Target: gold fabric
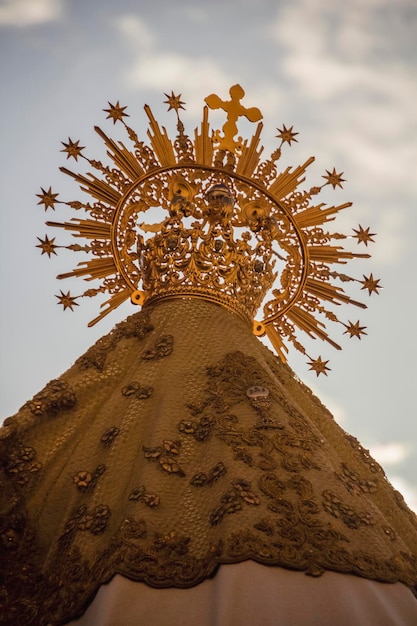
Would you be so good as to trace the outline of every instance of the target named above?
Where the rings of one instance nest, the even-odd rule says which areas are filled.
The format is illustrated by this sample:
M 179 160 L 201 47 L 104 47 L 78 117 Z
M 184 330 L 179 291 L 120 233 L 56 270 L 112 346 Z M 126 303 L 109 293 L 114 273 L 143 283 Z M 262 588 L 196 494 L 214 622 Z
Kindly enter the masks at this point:
M 5 424 L 0 432 L 3 476 L 1 529 L 4 590 L 5 624 L 59 625 L 82 614 L 99 587 L 117 573 L 155 587 L 190 587 L 213 575 L 220 564 L 250 560 L 302 571 L 315 577 L 328 570 L 412 586 L 417 584 L 417 519 L 386 479 L 382 470 L 356 440 L 344 432 L 317 398 L 257 339 L 241 318 L 215 304 L 198 300 L 181 299 L 161 302 L 129 318 L 96 344 L 59 379 L 50 383 Z

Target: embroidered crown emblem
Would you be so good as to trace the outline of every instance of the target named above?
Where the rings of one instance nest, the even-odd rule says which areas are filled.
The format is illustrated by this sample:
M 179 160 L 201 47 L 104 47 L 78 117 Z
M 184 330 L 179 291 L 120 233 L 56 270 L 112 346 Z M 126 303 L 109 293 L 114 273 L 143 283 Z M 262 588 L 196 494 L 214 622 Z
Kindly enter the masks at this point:
M 180 96 L 166 94 L 168 111 L 174 110 L 177 117 L 177 133 L 174 141 L 170 139 L 165 128 L 161 128 L 147 105 L 145 111 L 149 119 L 148 143 L 144 142 L 126 122 L 126 107 L 109 104 L 106 117 L 123 126 L 131 143 L 131 148 L 110 138 L 99 128 L 94 128 L 105 143 L 112 167 L 86 157 L 79 141 L 62 142 L 67 158 L 86 160 L 93 172 L 76 174 L 63 167 L 61 171 L 73 177 L 89 196 L 89 201 L 61 201 L 50 187 L 37 196 L 46 210 L 59 204 L 84 213 L 84 217 L 63 222 L 47 221 L 46 225 L 64 229 L 85 240 L 84 244 L 57 245 L 54 238 L 39 239 L 39 248 L 50 257 L 60 247 L 89 254 L 91 258 L 58 278 L 82 277 L 94 284 L 78 297 L 62 291 L 57 297 L 60 304 L 72 310 L 80 298 L 108 294 L 101 313 L 89 325 L 94 324 L 127 299 L 144 306 L 159 299 L 181 297 L 197 297 L 215 302 L 252 321 L 254 334 L 267 335 L 282 359 L 288 341 L 309 358 L 310 367 L 318 374 L 328 372 L 327 361 L 309 356 L 298 337 L 299 330 L 341 349 L 325 330 L 329 321 L 339 324 L 350 337 L 366 334 L 360 323 L 340 321 L 334 307 L 341 303 L 365 306 L 344 293 L 345 283 L 357 282 L 371 294 L 381 288 L 372 275 L 359 280 L 333 270 L 333 266 L 357 257 L 367 257 L 332 243 L 353 238 L 327 229 L 327 224 L 350 203 L 327 207 L 323 202 L 317 203 L 315 198 L 324 186 L 341 187 L 344 180 L 336 170 L 325 172 L 323 185 L 299 190 L 307 167 L 314 161 L 313 156 L 300 166 L 279 172 L 277 166 L 282 146 L 297 141 L 293 127 L 278 129 L 278 146 L 266 160 L 261 160 L 262 114 L 258 108 L 243 106 L 244 91 L 238 84 L 230 88 L 230 101 L 213 94 L 207 97 L 200 128 L 195 130 L 194 141 L 187 135 L 179 114 L 184 105 Z M 222 128 L 211 132 L 209 126 L 209 108 L 225 111 L 226 121 Z M 238 123 L 241 116 L 258 125 L 249 140 L 238 136 Z M 366 245 L 374 239 L 369 230 L 359 227 L 352 236 Z

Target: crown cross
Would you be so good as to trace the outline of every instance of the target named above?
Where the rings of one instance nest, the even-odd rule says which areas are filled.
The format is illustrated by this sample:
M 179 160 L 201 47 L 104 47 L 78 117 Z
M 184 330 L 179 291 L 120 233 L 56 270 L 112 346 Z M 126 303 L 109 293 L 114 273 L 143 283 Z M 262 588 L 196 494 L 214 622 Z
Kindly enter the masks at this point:
M 238 131 L 237 124 L 238 118 L 243 116 L 253 123 L 262 120 L 262 113 L 258 108 L 254 107 L 246 108 L 240 102 L 246 93 L 241 86 L 237 84 L 231 87 L 229 91 L 231 99 L 228 101 L 221 100 L 216 94 L 212 94 L 206 97 L 205 101 L 211 109 L 223 109 L 227 114 L 227 122 L 222 126 L 223 136 L 222 138 L 217 130 L 213 140 L 220 145 L 217 147 L 221 150 L 226 150 L 235 154 L 242 146 L 242 138 L 235 142 L 234 138 Z

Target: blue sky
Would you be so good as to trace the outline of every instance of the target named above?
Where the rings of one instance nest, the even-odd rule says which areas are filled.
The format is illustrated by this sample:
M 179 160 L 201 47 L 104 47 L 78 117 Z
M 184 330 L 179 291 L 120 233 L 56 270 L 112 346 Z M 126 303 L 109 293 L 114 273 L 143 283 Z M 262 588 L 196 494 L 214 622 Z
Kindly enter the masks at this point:
M 330 199 L 335 202 L 353 201 L 354 207 L 340 218 L 340 230 L 368 226 L 379 235 L 371 246 L 373 261 L 350 268 L 356 277 L 371 270 L 385 288 L 379 297 L 361 294 L 370 308 L 359 317 L 369 334 L 361 340 L 345 338 L 341 354 L 317 344 L 314 352 L 330 360 L 330 377 L 317 379 L 300 358 L 291 358 L 290 365 L 333 412 L 343 427 L 361 440 L 383 464 L 391 480 L 401 490 L 413 508 L 417 509 L 417 433 L 415 384 L 417 339 L 415 313 L 417 303 L 415 241 L 417 230 L 416 204 L 417 128 L 417 6 L 413 0 L 288 0 L 203 0 L 198 1 L 138 0 L 0 0 L 1 141 L 0 152 L 1 176 L 1 356 L 2 418 L 14 412 L 49 380 L 63 372 L 95 340 L 132 311 L 127 305 L 91 330 L 85 326 L 96 315 L 97 303 L 80 306 L 74 313 L 57 308 L 54 294 L 68 286 L 55 280 L 55 275 L 71 268 L 74 260 L 62 255 L 50 262 L 34 246 L 45 233 L 45 215 L 35 196 L 45 185 L 74 198 L 77 189 L 57 169 L 66 161 L 59 142 L 78 138 L 94 158 L 103 158 L 104 150 L 92 129 L 96 123 L 111 132 L 102 109 L 117 100 L 128 106 L 133 128 L 145 131 L 144 102 L 149 104 L 158 118 L 168 123 L 163 92 L 181 92 L 188 108 L 182 119 L 191 131 L 199 121 L 204 97 L 213 91 L 226 96 L 231 85 L 239 82 L 245 89 L 248 103 L 259 107 L 264 115 L 263 142 L 268 153 L 277 127 L 294 125 L 299 142 L 284 154 L 282 165 L 296 165 L 312 154 L 317 158 L 309 173 L 308 183 L 315 184 L 327 168 L 343 172 L 348 184 Z M 345 317 L 356 322 L 358 311 L 346 311 Z

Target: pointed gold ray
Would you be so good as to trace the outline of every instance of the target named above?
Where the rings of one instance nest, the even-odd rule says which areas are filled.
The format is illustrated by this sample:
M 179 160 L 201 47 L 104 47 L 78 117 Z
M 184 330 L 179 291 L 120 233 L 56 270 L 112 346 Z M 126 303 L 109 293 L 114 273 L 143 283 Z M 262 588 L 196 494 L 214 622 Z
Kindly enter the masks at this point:
M 260 136 L 263 127 L 263 123 L 259 121 L 256 131 L 252 137 L 249 146 L 244 146 L 242 150 L 241 154 L 237 163 L 236 172 L 241 175 L 246 176 L 250 178 L 255 170 L 259 162 L 261 154 L 263 150 L 263 145 L 257 150 L 259 144 Z
M 100 258 L 95 258 L 88 261 L 79 263 L 75 269 L 70 272 L 58 275 L 57 278 L 62 279 L 72 277 L 79 277 L 84 276 L 86 280 L 92 280 L 100 278 L 105 278 L 117 272 L 117 269 L 113 257 L 102 257 Z
M 79 174 L 76 174 L 64 167 L 59 167 L 60 171 L 74 178 L 79 184 L 82 190 L 90 194 L 97 199 L 113 206 L 117 204 L 121 198 L 121 194 L 106 182 L 98 179 L 91 174 L 87 175 L 91 177 L 91 179 Z
M 288 352 L 288 349 L 283 342 L 280 332 L 276 330 L 272 324 L 270 324 L 265 326 L 267 336 L 279 357 L 285 363 L 288 361 L 284 352 Z
M 365 258 L 369 258 L 370 254 L 360 254 L 349 252 L 338 246 L 324 245 L 320 245 L 316 246 L 308 246 L 310 261 L 319 261 L 327 263 L 347 263 L 342 259 Z
M 167 134 L 166 129 L 162 126 L 163 133 L 162 133 L 158 123 L 154 117 L 149 106 L 146 104 L 144 108 L 150 122 L 150 128 L 147 133 L 152 145 L 154 152 L 162 167 L 163 166 L 176 165 L 176 160 L 172 143 Z
M 94 129 L 98 135 L 102 138 L 109 150 L 106 154 L 112 159 L 116 166 L 120 168 L 129 178 L 132 182 L 141 177 L 145 173 L 138 161 L 132 153 L 132 152 L 127 149 L 121 141 L 119 145 L 105 134 L 97 125 Z
M 115 309 L 128 299 L 129 299 L 132 292 L 130 288 L 127 288 L 117 293 L 112 295 L 112 297 L 101 305 L 102 308 L 108 305 L 99 315 L 88 323 L 88 327 L 92 327 L 102 319 L 113 310 Z
M 314 334 L 321 339 L 328 342 L 336 349 L 340 350 L 341 346 L 329 338 L 328 334 L 323 329 L 325 325 L 308 312 L 303 310 L 299 306 L 295 305 L 285 314 L 289 319 L 303 331 L 307 333 L 311 338 Z
M 81 220 L 71 219 L 70 222 L 59 223 L 61 222 L 46 221 L 46 225 L 53 227 L 63 228 L 70 231 L 78 231 L 78 233 L 73 233 L 73 237 L 83 237 L 91 239 L 104 239 L 109 240 L 111 237 L 111 224 L 95 220 L 87 220 L 89 219 Z
M 341 205 L 329 207 L 326 209 L 322 209 L 325 205 L 324 203 L 314 206 L 309 207 L 305 210 L 299 213 L 296 217 L 296 221 L 300 228 L 306 228 L 312 226 L 316 226 L 326 223 L 324 222 L 335 220 L 334 215 L 340 211 L 353 205 L 350 201 Z
M 305 163 L 295 168 L 293 172 L 290 172 L 291 168 L 289 167 L 275 179 L 268 189 L 278 200 L 283 198 L 293 191 L 299 184 L 305 180 L 304 178 L 300 178 L 305 172 L 306 168 L 316 159 L 314 157 L 310 157 Z
M 364 309 L 368 307 L 359 301 L 355 301 L 345 294 L 341 288 L 334 285 L 322 282 L 308 277 L 305 284 L 305 291 L 324 300 L 334 302 L 339 301 L 348 304 L 352 304 Z
M 208 112 L 208 108 L 206 105 L 203 110 L 203 119 L 201 123 L 201 131 L 198 135 L 198 129 L 195 129 L 195 137 L 194 144 L 196 163 L 200 162 L 205 165 L 212 165 L 213 155 L 213 143 L 209 134 Z

